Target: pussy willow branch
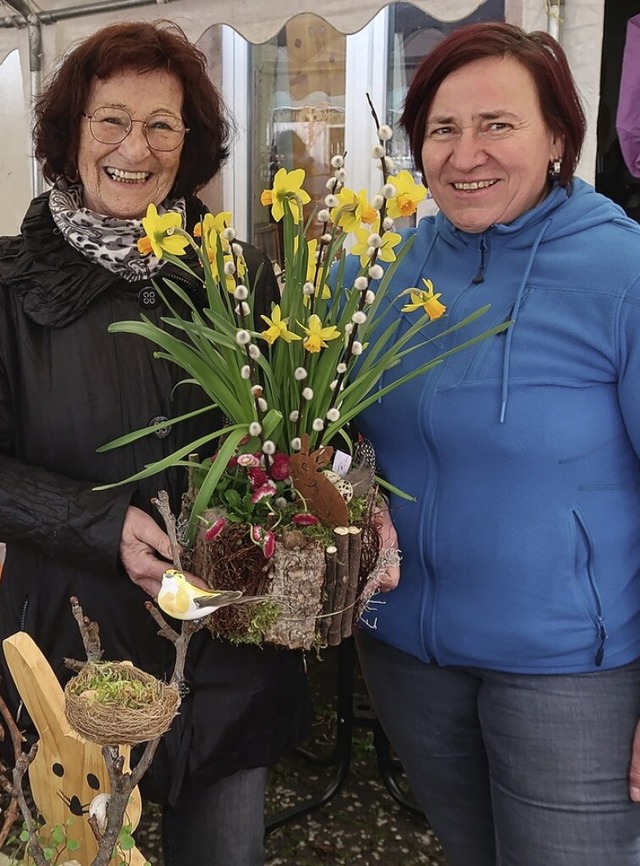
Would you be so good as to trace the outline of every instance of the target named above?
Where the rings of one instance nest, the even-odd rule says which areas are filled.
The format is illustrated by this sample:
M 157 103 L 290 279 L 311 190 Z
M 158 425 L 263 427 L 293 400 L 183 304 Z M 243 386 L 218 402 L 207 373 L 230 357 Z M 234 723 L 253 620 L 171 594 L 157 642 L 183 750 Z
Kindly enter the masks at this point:
M 344 372 L 338 374 L 334 391 L 329 404 L 329 409 L 333 408 L 338 404 L 343 383 L 355 361 L 352 351 L 358 332 L 358 324 L 353 322 L 354 326 L 345 347 L 341 360 L 347 366 Z M 366 276 L 367 282 L 367 289 L 361 291 L 357 309 L 359 313 L 364 311 L 366 295 L 370 288 L 372 280 L 369 274 L 371 267 L 376 264 L 380 247 L 374 247 L 369 259 Z M 383 146 L 385 152 L 380 161 L 383 178 L 383 186 L 387 184 L 389 174 L 387 166 L 387 143 L 378 137 L 379 144 Z M 383 202 L 379 210 L 379 234 L 382 239 L 386 231 L 383 224 L 386 216 L 387 199 L 383 196 Z M 377 131 L 380 127 L 379 119 L 369 93 L 365 93 L 372 115 Z

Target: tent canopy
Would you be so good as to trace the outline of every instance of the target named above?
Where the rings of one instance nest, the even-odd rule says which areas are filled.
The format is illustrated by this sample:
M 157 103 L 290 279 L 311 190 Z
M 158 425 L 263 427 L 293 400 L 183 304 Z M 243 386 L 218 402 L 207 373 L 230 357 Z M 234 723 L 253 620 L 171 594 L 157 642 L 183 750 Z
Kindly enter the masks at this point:
M 57 53 L 68 44 L 121 17 L 154 19 L 166 17 L 178 22 L 192 40 L 197 41 L 204 30 L 215 24 L 228 24 L 250 42 L 258 44 L 272 38 L 296 13 L 309 12 L 320 15 L 339 31 L 351 34 L 362 29 L 390 0 L 324 0 L 319 9 L 317 0 L 298 0 L 294 5 L 287 0 L 272 0 L 268 4 L 258 0 L 240 0 L 230 3 L 219 0 L 169 0 L 163 3 L 155 0 L 90 0 L 86 2 L 61 0 L 0 0 L 0 61 L 21 42 L 28 43 L 27 19 L 41 25 L 46 66 L 50 47 Z M 441 21 L 455 21 L 465 17 L 482 5 L 482 0 L 411 0 L 414 5 Z
M 115 20 L 168 18 L 179 24 L 191 40 L 196 41 L 213 25 L 225 24 L 233 28 L 248 41 L 255 44 L 270 40 L 296 14 L 310 12 L 320 15 L 342 33 L 356 33 L 375 17 L 391 0 L 326 0 L 319 6 L 316 0 L 272 0 L 268 4 L 261 0 L 167 0 L 24 0 L 0 0 L 0 125 L 11 132 L 5 139 L 0 157 L 0 179 L 7 204 L 0 213 L 0 233 L 15 231 L 32 190 L 37 188 L 37 173 L 30 158 L 30 106 L 33 95 L 39 92 L 43 78 L 70 45 Z M 579 172 L 587 180 L 593 181 L 596 149 L 596 124 L 600 86 L 600 48 L 602 41 L 604 0 L 505 0 L 505 18 L 527 30 L 548 30 L 560 38 L 565 48 L 585 106 L 589 128 Z M 442 22 L 453 22 L 467 17 L 482 5 L 483 0 L 411 0 L 413 5 Z

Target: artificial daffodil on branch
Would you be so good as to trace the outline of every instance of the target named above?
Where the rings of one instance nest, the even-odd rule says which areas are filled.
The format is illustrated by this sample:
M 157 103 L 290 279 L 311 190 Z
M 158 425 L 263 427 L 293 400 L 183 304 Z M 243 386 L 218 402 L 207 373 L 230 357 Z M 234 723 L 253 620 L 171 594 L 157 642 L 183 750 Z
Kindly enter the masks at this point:
M 401 312 L 415 314 L 415 321 L 401 337 L 396 334 L 401 319 L 379 313 L 381 299 L 389 292 L 395 272 L 412 243 L 394 230 L 394 219 L 413 215 L 427 191 L 408 171 L 395 172 L 388 150 L 392 129 L 379 123 L 372 107 L 378 139 L 371 153 L 383 173 L 381 188 L 370 202 L 365 190 L 356 192 L 345 186 L 344 156 L 333 156 L 324 205 L 303 223 L 303 208 L 311 199 L 303 188 L 305 171 L 280 169 L 260 199 L 283 228 L 284 267 L 281 298 L 268 315 L 255 316 L 254 287 L 249 284 L 242 246 L 237 240 L 230 213 L 206 214 L 191 237 L 180 225 L 176 214 L 159 215 L 151 204 L 142 223 L 146 234 L 138 243 L 139 249 L 175 264 L 203 283 L 207 301 L 201 310 L 174 280 L 164 279 L 165 290 L 158 289 L 168 311 L 159 327 L 142 314 L 140 321 L 112 323 L 109 331 L 138 334 L 158 345 L 157 356 L 173 362 L 187 373 L 185 381 L 199 385 L 211 403 L 203 409 L 126 435 L 102 447 L 102 451 L 129 443 L 168 423 L 174 424 L 217 407 L 227 419 L 226 426 L 211 432 L 125 480 L 134 482 L 176 465 L 189 466 L 187 456 L 208 446 L 217 454 L 199 488 L 187 531 L 187 541 L 193 540 L 198 523 L 229 461 L 239 452 L 263 454 L 267 464 L 274 453 L 296 454 L 307 435 L 310 450 L 342 436 L 346 449 L 352 449 L 345 426 L 376 399 L 442 362 L 444 358 L 508 326 L 497 326 L 418 367 L 396 381 L 377 389 L 383 374 L 429 340 L 414 342 L 426 324 L 447 312 L 428 279 L 424 288 L 408 287 L 398 294 L 411 296 Z M 360 270 L 352 284 L 344 285 L 344 245 L 350 234 L 356 238 L 350 253 L 360 256 Z M 474 321 L 489 308 L 484 307 L 443 333 L 448 334 Z M 189 248 L 198 257 L 195 271 L 181 259 Z M 315 221 L 321 224 L 320 239 L 306 239 Z M 190 311 L 187 318 L 175 311 L 175 298 Z

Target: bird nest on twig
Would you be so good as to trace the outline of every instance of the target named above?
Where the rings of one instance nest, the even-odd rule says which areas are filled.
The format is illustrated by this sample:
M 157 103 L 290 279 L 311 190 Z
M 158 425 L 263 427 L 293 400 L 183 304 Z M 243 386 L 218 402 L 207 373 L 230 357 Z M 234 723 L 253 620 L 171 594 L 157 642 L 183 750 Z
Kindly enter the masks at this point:
M 133 745 L 152 740 L 162 735 L 169 727 L 178 710 L 180 699 L 177 688 L 162 682 L 151 675 L 126 662 L 90 662 L 65 686 L 65 713 L 71 726 L 86 739 L 101 745 Z

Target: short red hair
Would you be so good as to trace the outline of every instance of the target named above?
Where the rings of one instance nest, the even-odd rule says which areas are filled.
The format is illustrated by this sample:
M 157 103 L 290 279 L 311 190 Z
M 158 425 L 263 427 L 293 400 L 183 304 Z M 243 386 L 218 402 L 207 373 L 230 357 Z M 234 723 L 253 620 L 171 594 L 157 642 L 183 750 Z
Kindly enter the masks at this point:
M 427 56 L 418 69 L 408 90 L 400 123 L 407 133 L 414 162 L 424 175 L 421 156 L 427 118 L 438 88 L 449 74 L 476 60 L 494 57 L 510 57 L 522 64 L 530 72 L 536 87 L 542 114 L 547 125 L 554 134 L 564 139 L 564 151 L 559 181 L 563 185 L 568 184 L 574 174 L 580 155 L 586 129 L 586 120 L 565 53 L 559 43 L 547 33 L 540 31 L 528 33 L 513 24 L 494 22 L 484 22 L 465 26 L 457 29 L 439 43 Z
M 176 24 L 168 21 L 148 22 L 140 21 L 107 26 L 81 42 L 64 57 L 36 102 L 34 136 L 35 154 L 42 166 L 44 176 L 52 182 L 61 177 L 71 180 L 76 179 L 81 116 L 84 111 L 93 79 L 105 80 L 124 71 L 148 72 L 159 70 L 175 75 L 181 83 L 183 91 L 183 121 L 190 131 L 185 138 L 172 194 L 179 196 L 192 194 L 205 185 L 217 172 L 228 155 L 230 127 L 219 93 L 208 75 L 206 57 L 186 36 Z

